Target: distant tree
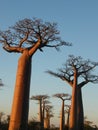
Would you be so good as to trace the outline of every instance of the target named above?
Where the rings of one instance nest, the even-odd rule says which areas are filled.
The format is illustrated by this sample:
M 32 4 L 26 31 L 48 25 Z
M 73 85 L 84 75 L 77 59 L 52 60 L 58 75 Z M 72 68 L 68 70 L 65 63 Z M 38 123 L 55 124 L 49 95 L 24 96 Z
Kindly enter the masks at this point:
M 92 74 L 92 69 L 93 71 L 95 67 L 98 66 L 98 63 L 97 62 L 93 62 L 89 60 L 84 60 L 79 56 L 80 57 L 76 57 L 72 55 L 70 55 L 68 60 L 67 61 L 64 65 L 64 68 L 59 69 L 58 72 L 58 73 L 53 72 L 49 70 L 50 71 L 46 71 L 50 74 L 61 79 L 62 80 L 68 83 L 72 88 L 72 99 L 71 103 L 70 118 L 70 130 L 83 130 L 84 128 L 84 120 L 83 116 L 84 117 L 83 111 L 82 94 L 81 89 L 82 87 L 90 82 L 93 83 L 98 83 L 98 75 L 96 75 Z
M 50 118 L 53 117 L 52 108 L 54 107 L 50 105 L 46 105 L 45 108 L 46 113 L 45 117 L 44 126 L 46 129 L 50 129 Z
M 4 86 L 3 82 L 2 84 L 2 79 L 0 79 L 0 87 Z
M 53 96 L 61 99 L 62 101 L 61 113 L 60 124 L 60 130 L 64 130 L 65 122 L 65 118 L 64 105 L 64 101 L 67 100 L 71 100 L 71 96 L 69 94 L 61 93 L 57 93 L 59 94 L 54 94 Z
M 2 112 L 0 112 L 0 126 L 2 122 L 2 118 L 4 115 L 4 113 Z
M 7 120 L 6 118 L 8 125 L 10 120 L 10 115 L 7 115 Z
M 84 125 L 85 129 L 89 130 L 93 129 L 91 130 L 98 130 L 97 127 L 98 129 L 97 125 L 94 124 L 93 121 L 88 120 L 87 116 L 85 116 L 84 119 Z
M 9 28 L 5 31 L 0 31 L 0 42 L 3 46 L 3 49 L 8 52 L 11 53 L 21 53 L 21 55 L 19 59 L 18 64 L 16 79 L 15 89 L 13 102 L 11 116 L 9 128 L 9 130 L 17 130 L 21 129 L 22 130 L 26 130 L 27 128 L 28 118 L 29 100 L 30 81 L 31 73 L 31 67 L 32 57 L 35 53 L 38 49 L 39 50 L 42 52 L 43 52 L 43 48 L 46 47 L 54 48 L 58 50 L 60 46 L 65 45 L 69 46 L 70 44 L 64 41 L 62 41 L 59 35 L 60 33 L 57 29 L 57 25 L 56 23 L 44 22 L 40 19 L 32 18 L 34 19 L 29 19 L 25 18 L 25 19 L 19 21 L 13 26 Z
M 67 123 L 65 123 L 65 124 L 68 130 L 69 126 L 69 122 L 70 112 L 71 105 L 65 105 L 66 109 L 65 110 L 65 115 L 67 112 Z
M 43 130 L 44 126 L 43 112 L 42 107 L 43 100 L 49 97 L 50 96 L 44 95 L 35 95 L 37 96 L 33 96 L 29 99 L 34 100 L 38 100 L 39 102 L 39 117 L 41 126 L 41 130 Z
M 42 110 L 43 122 L 46 122 L 45 121 L 45 110 L 46 106 L 50 104 L 51 102 L 49 100 L 45 99 L 44 101 L 43 99 L 42 106 L 43 110 Z M 46 123 L 44 123 L 44 124 L 45 124 Z

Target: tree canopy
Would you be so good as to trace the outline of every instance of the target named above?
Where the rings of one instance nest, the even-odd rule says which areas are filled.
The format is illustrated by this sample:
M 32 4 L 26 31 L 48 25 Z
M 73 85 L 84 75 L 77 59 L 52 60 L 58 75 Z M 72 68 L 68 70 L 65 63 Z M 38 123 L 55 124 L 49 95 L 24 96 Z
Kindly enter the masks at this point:
M 70 46 L 71 44 L 62 40 L 61 39 L 59 35 L 60 33 L 61 32 L 57 30 L 57 23 L 44 22 L 40 19 L 34 18 L 30 19 L 26 18 L 22 20 L 17 21 L 15 25 L 8 28 L 8 30 L 4 31 L 0 31 L 0 43 L 4 44 L 3 45 L 3 49 L 4 49 L 9 52 L 16 52 L 21 53 L 25 50 L 23 49 L 31 49 L 39 40 L 40 42 L 40 44 L 38 48 L 41 51 L 43 51 L 43 47 L 52 47 L 57 49 L 58 50 L 59 50 L 59 46 L 65 45 Z

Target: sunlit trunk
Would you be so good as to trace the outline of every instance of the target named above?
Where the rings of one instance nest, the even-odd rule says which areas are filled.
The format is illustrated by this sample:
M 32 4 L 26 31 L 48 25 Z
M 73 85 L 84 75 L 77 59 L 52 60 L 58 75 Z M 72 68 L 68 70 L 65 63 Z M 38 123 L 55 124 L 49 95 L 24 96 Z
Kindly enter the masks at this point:
M 45 103 L 43 101 L 43 105 L 42 114 L 42 118 L 43 126 L 44 128 L 44 124 L 45 112 Z
M 20 58 L 19 58 L 17 71 L 16 80 L 14 95 L 14 97 L 12 107 L 11 117 L 10 119 L 9 130 L 27 130 L 28 120 L 29 103 L 29 95 L 30 85 L 31 69 L 31 56 L 30 58 L 29 54 L 27 50 L 26 51 L 25 50 Z
M 65 124 L 64 120 L 65 122 L 64 115 L 64 100 L 62 100 L 62 107 L 61 112 L 60 125 L 60 130 L 64 130 L 64 122 Z
M 50 127 L 49 114 L 47 110 L 46 111 L 46 118 L 44 120 L 44 128 L 49 129 Z
M 81 88 L 79 88 L 77 89 L 78 99 L 78 105 L 77 116 L 78 120 L 77 118 L 78 124 L 78 129 L 80 130 L 84 130 L 84 119 L 83 106 L 82 97 L 82 93 Z
M 42 100 L 39 100 L 40 107 L 39 110 L 39 117 L 41 126 L 40 130 L 43 130 L 43 122 L 42 109 Z
M 73 80 L 74 84 L 73 82 L 72 93 L 72 98 L 71 103 L 70 116 L 69 126 L 69 130 L 78 130 L 77 127 L 77 73 L 75 69 L 74 76 L 74 82 Z
M 67 125 L 67 130 L 69 129 L 69 123 L 70 111 L 70 107 L 67 114 L 67 122 L 66 127 Z

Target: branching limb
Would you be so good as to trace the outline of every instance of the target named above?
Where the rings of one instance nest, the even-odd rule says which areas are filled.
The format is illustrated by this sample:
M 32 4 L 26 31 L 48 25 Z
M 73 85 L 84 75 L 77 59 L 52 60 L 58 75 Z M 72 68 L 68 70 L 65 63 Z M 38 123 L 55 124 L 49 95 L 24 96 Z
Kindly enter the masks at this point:
M 52 75 L 61 79 L 64 81 L 66 81 L 69 85 L 73 86 L 73 81 L 70 80 L 63 75 L 56 73 L 53 72 L 49 70 L 45 72 L 50 73 L 48 74 Z
M 20 40 L 19 45 L 20 48 L 24 42 L 27 41 L 29 34 L 29 32 L 27 32 L 25 37 L 24 38 Z
M 59 43 L 55 45 L 45 45 L 46 47 L 50 47 L 54 48 L 59 51 L 59 47 L 64 45 L 69 46 L 73 45 L 72 44 L 67 42 L 63 42 Z

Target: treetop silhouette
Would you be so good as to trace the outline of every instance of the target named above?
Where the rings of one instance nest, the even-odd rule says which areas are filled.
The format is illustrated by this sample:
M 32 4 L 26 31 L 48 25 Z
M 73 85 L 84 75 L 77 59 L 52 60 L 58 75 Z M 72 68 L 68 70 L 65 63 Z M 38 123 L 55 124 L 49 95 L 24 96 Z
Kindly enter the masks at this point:
M 61 40 L 60 35 L 59 37 L 60 32 L 57 29 L 57 25 L 56 23 L 44 22 L 40 19 L 35 18 L 31 19 L 29 19 L 25 18 L 25 19 L 18 21 L 14 26 L 10 27 L 9 28 L 8 30 L 4 31 L 0 31 L 0 43 L 4 44 L 3 45 L 3 49 L 4 49 L 9 52 L 12 52 L 23 53 L 24 50 L 27 49 L 29 50 L 34 47 L 37 42 L 39 41 L 39 44 L 37 48 L 38 49 L 41 51 L 43 51 L 42 47 L 52 47 L 58 50 L 60 46 L 65 45 L 70 46 L 71 44 L 67 42 Z M 31 52 L 31 54 L 29 53 L 31 56 L 32 54 Z M 50 42 L 50 46 L 49 44 Z

